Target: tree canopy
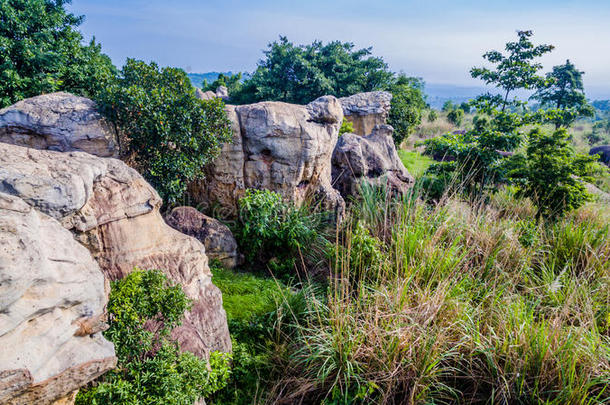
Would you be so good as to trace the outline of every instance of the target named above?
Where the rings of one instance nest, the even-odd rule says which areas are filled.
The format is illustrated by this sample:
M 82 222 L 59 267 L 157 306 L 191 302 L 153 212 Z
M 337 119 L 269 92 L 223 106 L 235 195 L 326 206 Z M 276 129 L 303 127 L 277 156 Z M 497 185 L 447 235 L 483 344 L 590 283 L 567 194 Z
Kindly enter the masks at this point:
M 0 5 L 0 107 L 4 107 L 22 99 L 46 93 L 62 90 L 70 91 L 80 95 L 91 96 L 98 87 L 102 87 L 116 72 L 109 58 L 101 52 L 101 46 L 93 41 L 88 45 L 82 45 L 82 36 L 75 28 L 82 23 L 83 17 L 66 12 L 65 6 L 71 0 L 3 0 Z

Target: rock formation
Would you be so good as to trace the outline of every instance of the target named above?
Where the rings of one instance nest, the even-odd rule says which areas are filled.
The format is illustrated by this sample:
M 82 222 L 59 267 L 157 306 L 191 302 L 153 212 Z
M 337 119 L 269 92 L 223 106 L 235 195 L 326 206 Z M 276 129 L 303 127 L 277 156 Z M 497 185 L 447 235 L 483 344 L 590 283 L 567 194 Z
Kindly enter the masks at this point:
M 47 404 L 67 396 L 116 365 L 116 360 L 113 345 L 102 337 L 101 331 L 105 329 L 105 306 L 107 302 L 108 286 L 99 267 L 87 249 L 74 240 L 73 235 L 55 219 L 38 211 L 17 196 L 0 193 L 0 346 L 0 403 L 23 404 Z M 2 157 L 11 156 L 19 147 L 10 146 L 1 149 Z M 85 324 L 92 327 L 82 329 Z
M 602 146 L 598 146 L 591 148 L 589 154 L 592 155 L 599 155 L 599 161 L 610 167 L 610 145 L 600 145 Z
M 49 151 L 41 151 L 0 143 L 0 192 L 17 196 L 34 208 L 62 223 L 87 248 L 98 262 L 105 276 L 112 280 L 120 278 L 132 271 L 135 266 L 146 269 L 160 269 L 174 281 L 182 284 L 187 295 L 194 300 L 192 310 L 188 313 L 182 326 L 176 330 L 175 336 L 185 349 L 204 356 L 211 350 L 229 351 L 231 345 L 220 291 L 213 285 L 203 245 L 196 239 L 180 233 L 165 224 L 159 212 L 161 201 L 155 190 L 135 171 L 116 159 L 100 158 L 81 152 L 60 153 Z
M 353 124 L 355 134 L 364 136 L 372 133 L 375 126 L 385 124 L 390 111 L 392 94 L 384 91 L 360 93 L 339 99 L 342 107 L 345 118 Z
M 414 180 L 402 163 L 397 153 L 392 137 L 393 129 L 388 125 L 380 125 L 375 127 L 370 135 L 362 136 L 346 133 L 340 137 L 332 157 L 332 171 L 333 185 L 341 194 L 345 198 L 357 195 L 361 184 L 366 183 L 373 186 L 386 185 L 392 193 L 403 194 L 413 185 Z
M 199 88 L 196 88 L 196 94 L 195 92 L 196 97 L 202 100 L 210 100 L 215 98 L 219 98 L 226 102 L 229 100 L 229 93 L 227 87 L 223 86 L 219 86 L 216 90 L 216 92 L 209 90 L 205 92 Z
M 323 202 L 325 208 L 342 214 L 344 202 L 331 185 L 330 161 L 343 117 L 341 106 L 334 96 L 324 96 L 305 106 L 276 102 L 267 102 L 238 106 L 227 106 L 227 112 L 233 128 L 233 142 L 224 145 L 219 157 L 208 168 L 206 179 L 191 186 L 190 192 L 195 201 L 208 209 L 216 207 L 222 211 L 213 216 L 231 216 L 236 214 L 238 200 L 246 188 L 271 189 L 300 206 L 308 197 Z
M 105 157 L 113 157 L 118 156 L 117 136 L 114 127 L 99 114 L 95 103 L 87 98 L 80 97 L 67 93 L 59 92 L 35 97 L 23 100 L 13 105 L 0 110 L 0 142 L 13 144 L 38 149 L 45 149 L 65 152 L 70 151 L 82 151 L 95 155 Z
M 233 235 L 227 226 L 215 219 L 207 216 L 192 207 L 176 207 L 167 215 L 165 219 L 168 224 L 175 229 L 187 235 L 194 237 L 204 244 L 207 256 L 211 260 L 219 260 L 225 267 L 232 268 L 238 265 L 241 260 L 237 250 L 237 243 Z

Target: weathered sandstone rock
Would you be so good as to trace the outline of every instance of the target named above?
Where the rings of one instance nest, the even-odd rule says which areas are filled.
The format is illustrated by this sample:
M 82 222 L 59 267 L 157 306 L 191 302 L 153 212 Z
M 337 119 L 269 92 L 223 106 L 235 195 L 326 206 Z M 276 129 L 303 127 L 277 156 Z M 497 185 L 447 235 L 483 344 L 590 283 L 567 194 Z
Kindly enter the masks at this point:
M 173 280 L 182 284 L 187 295 L 194 300 L 192 310 L 188 313 L 182 326 L 176 330 L 176 336 L 185 349 L 204 356 L 211 350 L 230 351 L 231 345 L 220 291 L 212 284 L 204 246 L 196 239 L 178 232 L 166 225 L 159 212 L 161 200 L 155 190 L 135 171 L 117 159 L 99 158 L 80 152 L 61 153 L 24 148 L 0 143 L 0 191 L 17 196 L 38 210 L 60 221 L 64 227 L 72 231 L 78 240 L 87 247 L 100 266 L 106 277 L 112 280 L 125 276 L 136 267 L 161 270 Z
M 225 101 L 229 101 L 229 94 L 228 90 L 226 86 L 219 86 L 215 92 L 209 90 L 205 92 L 199 88 L 196 88 L 195 93 L 196 97 L 202 100 L 210 100 L 215 98 L 219 98 Z
M 99 267 L 87 249 L 74 240 L 73 235 L 55 219 L 37 211 L 17 196 L 0 193 L 0 347 L 0 403 L 21 404 L 47 404 L 70 395 L 74 391 L 115 366 L 116 360 L 113 345 L 102 337 L 101 331 L 105 329 L 105 306 L 107 302 L 108 286 Z M 24 148 L 10 147 L 4 152 Z M 89 326 L 85 331 L 83 325 Z
M 397 153 L 392 137 L 393 128 L 388 125 L 381 125 L 375 127 L 372 133 L 366 136 L 360 136 L 348 133 L 341 136 L 334 151 L 332 159 L 332 169 L 333 185 L 341 194 L 345 198 L 358 195 L 360 186 L 363 182 L 373 186 L 386 185 L 391 192 L 399 194 L 405 193 L 413 184 L 414 180 L 402 163 Z
M 602 146 L 598 146 L 591 148 L 589 154 L 592 155 L 599 155 L 599 161 L 610 167 L 610 145 L 600 145 Z
M 343 213 L 344 202 L 331 185 L 330 161 L 343 117 L 341 106 L 334 96 L 324 96 L 305 106 L 276 102 L 267 102 L 238 106 L 227 106 L 227 112 L 233 128 L 233 142 L 224 145 L 219 157 L 208 168 L 206 179 L 190 186 L 191 196 L 206 209 L 214 207 L 219 210 L 215 216 L 235 216 L 238 200 L 247 188 L 268 189 L 277 192 L 285 198 L 299 205 L 309 198 L 314 198 L 323 203 L 325 209 L 334 210 L 339 214 Z
M 175 229 L 187 235 L 194 237 L 204 244 L 207 255 L 209 259 L 218 260 L 226 267 L 233 268 L 239 264 L 240 260 L 240 256 L 237 250 L 237 243 L 233 235 L 227 226 L 215 219 L 207 216 L 192 207 L 175 207 L 165 218 L 166 222 Z
M 13 105 L 0 110 L 0 142 L 7 143 L 39 149 L 45 149 L 59 151 L 82 151 L 95 155 L 105 157 L 118 156 L 117 136 L 114 127 L 98 113 L 96 105 L 92 100 L 67 93 L 59 92 L 35 97 L 23 100 Z
M 391 104 L 392 94 L 384 91 L 377 91 L 373 92 L 360 93 L 339 99 L 341 103 L 345 117 L 348 121 L 352 122 L 355 134 L 364 136 L 372 133 L 375 126 L 385 124 L 390 110 Z
M 220 98 L 224 101 L 228 101 L 229 99 L 229 95 L 228 88 L 225 86 L 220 85 L 216 90 L 216 94 L 215 92 L 216 97 Z

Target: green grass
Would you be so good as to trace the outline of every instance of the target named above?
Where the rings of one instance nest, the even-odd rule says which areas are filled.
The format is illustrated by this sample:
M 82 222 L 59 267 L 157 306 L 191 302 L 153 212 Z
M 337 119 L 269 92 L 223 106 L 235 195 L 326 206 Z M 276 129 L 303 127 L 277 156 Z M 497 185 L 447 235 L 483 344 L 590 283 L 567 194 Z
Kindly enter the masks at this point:
M 285 286 L 273 279 L 258 276 L 248 273 L 241 273 L 226 269 L 219 266 L 213 265 L 211 268 L 213 276 L 212 281 L 221 291 L 223 295 L 223 306 L 226 312 L 229 321 L 249 321 L 256 317 L 272 312 L 277 306 L 278 301 L 282 301 L 287 290 Z
M 426 170 L 434 161 L 430 157 L 422 155 L 415 151 L 409 151 L 402 149 L 398 150 L 398 154 L 402 162 L 405 166 L 411 175 L 417 178 L 421 176 Z

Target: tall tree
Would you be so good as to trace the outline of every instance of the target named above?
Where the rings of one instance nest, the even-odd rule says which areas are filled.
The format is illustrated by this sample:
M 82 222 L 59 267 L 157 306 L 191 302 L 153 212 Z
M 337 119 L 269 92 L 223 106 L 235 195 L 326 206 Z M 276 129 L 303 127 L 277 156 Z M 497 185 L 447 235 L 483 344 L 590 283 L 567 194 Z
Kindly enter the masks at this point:
M 582 77 L 585 72 L 579 71 L 568 59 L 564 65 L 554 66 L 552 71 L 547 74 L 547 85 L 539 89 L 532 97 L 540 102 L 543 107 L 549 107 L 558 110 L 552 119 L 557 128 L 564 126 L 568 126 L 576 119 L 580 116 L 594 116 L 594 111 L 593 107 L 589 105 L 585 96 Z
M 100 46 L 93 43 L 86 47 L 81 46 L 82 36 L 75 28 L 82 22 L 83 18 L 67 12 L 65 6 L 71 0 L 1 0 L 0 5 L 0 108 L 25 98 L 62 89 L 75 90 L 84 95 L 90 95 L 100 83 L 93 83 L 92 77 L 104 77 L 115 72 L 109 58 L 102 54 Z
M 538 71 L 542 69 L 542 65 L 533 60 L 553 50 L 554 46 L 545 44 L 539 45 L 534 45 L 530 39 L 534 33 L 530 30 L 525 31 L 518 31 L 518 41 L 514 42 L 508 42 L 505 47 L 507 54 L 494 50 L 488 52 L 483 55 L 484 58 L 496 66 L 495 69 L 483 68 L 472 68 L 470 73 L 473 78 L 480 78 L 487 84 L 492 84 L 496 87 L 502 89 L 504 93 L 503 97 L 498 103 L 501 107 L 501 111 L 505 111 L 508 103 L 510 93 L 518 89 L 534 90 L 545 86 L 547 82 L 545 78 L 538 75 Z

